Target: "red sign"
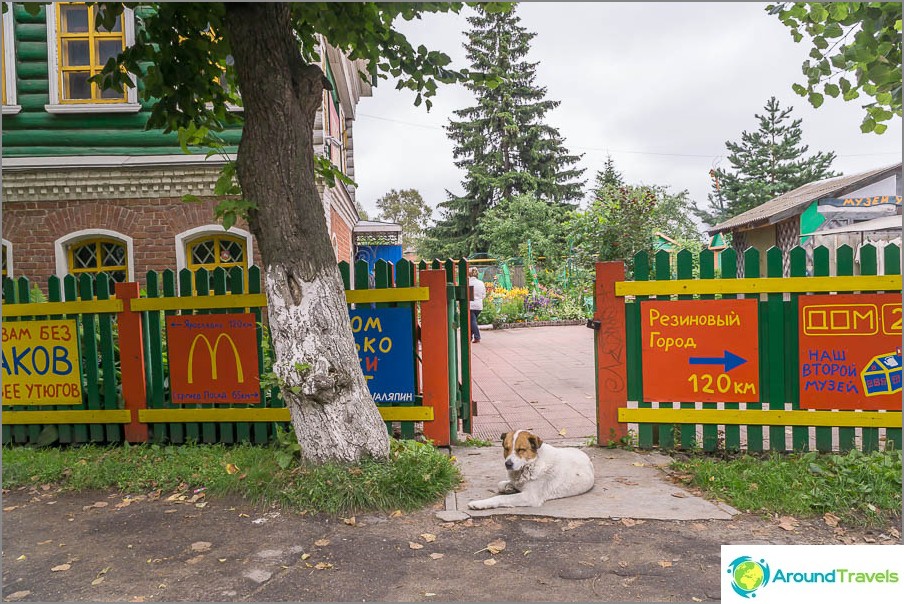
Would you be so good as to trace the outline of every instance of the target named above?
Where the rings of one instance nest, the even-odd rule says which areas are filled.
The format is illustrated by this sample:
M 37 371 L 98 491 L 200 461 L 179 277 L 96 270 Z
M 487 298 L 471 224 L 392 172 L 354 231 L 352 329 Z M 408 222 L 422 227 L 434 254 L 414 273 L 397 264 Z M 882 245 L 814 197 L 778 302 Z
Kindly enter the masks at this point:
M 757 300 L 753 299 L 733 300 L 644 301 L 640 303 L 641 317 L 643 384 L 643 397 L 645 401 L 668 402 L 756 402 L 760 401 Z
M 258 365 L 258 352 L 254 314 L 248 313 L 168 317 L 166 324 L 171 393 L 171 402 L 178 404 L 259 404 L 261 400 Z
M 802 409 L 874 410 L 901 410 L 902 363 L 901 348 L 902 303 L 900 294 L 803 295 L 799 299 L 799 335 L 800 405 Z

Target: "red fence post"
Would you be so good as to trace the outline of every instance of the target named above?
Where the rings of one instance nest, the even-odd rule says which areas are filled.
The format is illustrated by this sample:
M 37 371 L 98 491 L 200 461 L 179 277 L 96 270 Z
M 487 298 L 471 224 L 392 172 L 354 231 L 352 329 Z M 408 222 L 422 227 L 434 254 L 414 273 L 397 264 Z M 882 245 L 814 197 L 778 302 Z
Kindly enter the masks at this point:
M 594 321 L 599 321 L 599 327 L 595 332 L 595 348 L 597 403 L 597 443 L 603 446 L 627 435 L 627 424 L 618 422 L 618 408 L 627 406 L 627 387 L 625 301 L 615 295 L 615 282 L 625 280 L 624 262 L 598 262 L 596 268 Z
M 429 300 L 421 302 L 421 326 L 423 389 L 423 404 L 434 409 L 434 421 L 424 422 L 424 436 L 431 439 L 436 446 L 447 446 L 451 444 L 450 431 L 449 363 L 448 306 L 446 292 L 446 274 L 444 270 L 424 270 L 419 272 L 419 286 L 429 288 Z
M 139 297 L 139 283 L 115 283 L 115 295 L 124 305 L 123 311 L 117 315 L 120 350 L 120 361 L 123 397 L 126 409 L 131 412 L 132 422 L 124 426 L 125 439 L 129 442 L 148 442 L 148 426 L 139 422 L 138 411 L 147 407 L 147 391 L 141 314 L 131 310 L 131 300 Z

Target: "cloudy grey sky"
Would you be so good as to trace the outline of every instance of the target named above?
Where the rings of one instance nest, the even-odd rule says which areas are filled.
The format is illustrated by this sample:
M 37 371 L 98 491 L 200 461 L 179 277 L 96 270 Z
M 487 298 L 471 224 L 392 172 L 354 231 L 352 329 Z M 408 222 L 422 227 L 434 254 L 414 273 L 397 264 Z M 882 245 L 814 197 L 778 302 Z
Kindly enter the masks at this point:
M 562 104 L 548 115 L 548 123 L 559 129 L 570 152 L 582 154 L 588 186 L 609 153 L 629 182 L 666 185 L 676 192 L 687 188 L 693 200 L 704 206 L 710 187 L 709 170 L 715 166 L 729 167 L 724 142 L 740 140 L 741 131 L 757 129 L 755 117 L 771 95 L 794 108 L 793 115 L 803 119 L 803 136 L 811 151 L 836 151 L 835 170 L 848 174 L 901 161 L 902 119 L 896 118 L 883 136 L 861 134 L 859 128 L 866 99 L 849 102 L 830 98 L 818 110 L 791 91 L 791 83 L 803 81 L 800 66 L 811 48 L 804 41 L 797 45 L 777 18 L 766 13 L 763 3 L 582 3 L 523 2 L 517 8 L 523 26 L 536 33 L 528 59 L 539 63 L 536 83 L 547 87 L 547 97 Z M 372 97 L 360 100 L 355 125 L 355 179 L 359 185 L 357 197 L 372 215 L 376 200 L 392 188 L 416 188 L 433 207 L 446 198 L 445 189 L 460 193 L 463 173 L 453 165 L 452 146 L 443 129 L 453 110 L 474 104 L 473 96 L 461 86 L 441 86 L 430 112 L 413 105 L 414 94 L 394 89 L 394 80 L 381 80 Z M 463 48 L 469 8 L 461 15 L 432 15 L 400 26 L 413 42 L 448 53 L 456 66 L 468 66 Z

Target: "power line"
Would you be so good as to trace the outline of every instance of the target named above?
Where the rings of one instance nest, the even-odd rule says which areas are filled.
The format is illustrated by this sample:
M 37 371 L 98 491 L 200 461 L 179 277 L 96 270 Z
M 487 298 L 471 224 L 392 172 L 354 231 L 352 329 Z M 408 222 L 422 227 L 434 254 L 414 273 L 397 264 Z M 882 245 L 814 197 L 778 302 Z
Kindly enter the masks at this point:
M 702 158 L 711 159 L 723 156 L 724 152 L 713 154 L 695 154 L 625 150 L 602 148 L 573 146 L 572 149 L 579 151 L 593 151 L 610 153 L 615 154 L 632 154 L 652 156 L 685 157 Z M 415 127 L 434 130 L 445 130 L 442 126 L 429 125 L 372 115 L 360 112 L 358 112 L 357 116 Z M 900 152 L 876 152 L 874 153 L 848 154 L 839 154 L 835 157 L 858 157 L 900 155 Z

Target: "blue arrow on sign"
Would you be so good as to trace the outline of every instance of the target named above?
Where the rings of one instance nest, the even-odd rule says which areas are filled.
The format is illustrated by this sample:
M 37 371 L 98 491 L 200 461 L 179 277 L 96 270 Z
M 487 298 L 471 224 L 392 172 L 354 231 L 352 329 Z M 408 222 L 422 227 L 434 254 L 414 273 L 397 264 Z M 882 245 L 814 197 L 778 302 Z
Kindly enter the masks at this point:
M 747 360 L 725 349 L 723 357 L 690 357 L 688 362 L 692 365 L 723 365 L 726 373 L 747 362 Z

